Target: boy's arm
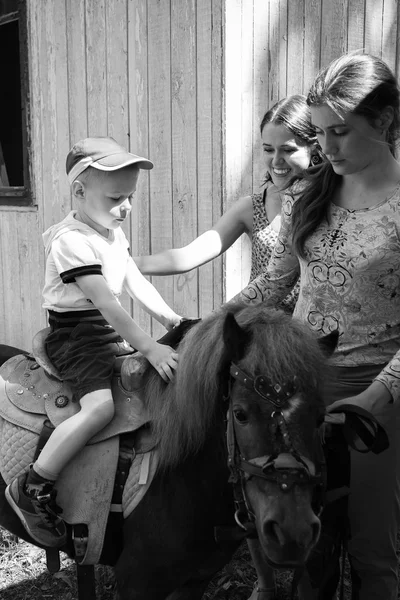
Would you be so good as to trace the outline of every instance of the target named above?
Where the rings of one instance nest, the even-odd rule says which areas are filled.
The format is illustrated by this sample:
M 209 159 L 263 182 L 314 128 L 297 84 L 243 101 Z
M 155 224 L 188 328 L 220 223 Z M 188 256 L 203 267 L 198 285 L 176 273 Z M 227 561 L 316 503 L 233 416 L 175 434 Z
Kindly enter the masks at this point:
M 119 303 L 111 291 L 106 281 L 102 275 L 84 275 L 76 278 L 76 283 L 81 289 L 87 299 L 91 300 L 95 308 L 99 310 L 107 322 L 127 341 L 136 349 L 144 355 L 155 368 L 165 381 L 173 378 L 172 369 L 176 369 L 178 355 L 170 347 L 158 343 L 149 336 L 136 324 L 132 318 Z
M 144 310 L 166 327 L 168 330 L 180 323 L 181 317 L 178 315 L 169 307 L 155 288 L 141 273 L 132 258 L 130 256 L 127 266 L 127 271 L 124 284 L 126 290 L 132 298 L 134 298 Z

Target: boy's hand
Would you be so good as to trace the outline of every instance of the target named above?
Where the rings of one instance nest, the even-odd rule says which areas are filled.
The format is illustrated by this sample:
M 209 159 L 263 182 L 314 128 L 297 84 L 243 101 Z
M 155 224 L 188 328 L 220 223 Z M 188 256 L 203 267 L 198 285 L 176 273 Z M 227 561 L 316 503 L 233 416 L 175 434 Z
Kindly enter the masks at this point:
M 182 322 L 183 318 L 175 313 L 174 312 L 173 316 L 165 320 L 164 324 L 165 328 L 169 331 L 176 327 Z
M 156 342 L 150 351 L 146 354 L 146 357 L 165 382 L 172 381 L 174 376 L 173 370 L 177 369 L 178 361 L 178 354 L 169 346 L 160 344 Z

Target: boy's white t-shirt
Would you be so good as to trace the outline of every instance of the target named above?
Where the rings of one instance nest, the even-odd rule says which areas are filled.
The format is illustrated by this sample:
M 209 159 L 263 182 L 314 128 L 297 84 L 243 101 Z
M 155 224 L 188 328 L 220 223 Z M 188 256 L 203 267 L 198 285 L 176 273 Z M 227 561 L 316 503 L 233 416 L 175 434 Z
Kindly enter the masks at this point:
M 129 243 L 124 233 L 120 227 L 110 231 L 107 239 L 89 226 L 75 219 L 76 211 L 71 211 L 64 220 L 48 229 L 43 235 L 46 253 L 45 285 L 43 291 L 44 309 L 62 312 L 84 310 L 91 310 L 95 308 L 90 300 L 86 299 L 75 279 L 77 275 L 101 274 L 105 278 L 110 289 L 117 298 L 123 290 L 129 256 Z

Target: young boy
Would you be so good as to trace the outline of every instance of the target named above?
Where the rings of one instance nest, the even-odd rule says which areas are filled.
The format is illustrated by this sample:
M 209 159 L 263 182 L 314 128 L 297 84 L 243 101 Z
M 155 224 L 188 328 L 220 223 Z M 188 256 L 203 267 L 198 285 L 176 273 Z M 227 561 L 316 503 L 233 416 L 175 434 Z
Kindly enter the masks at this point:
M 48 355 L 64 379 L 72 387 L 75 401 L 79 401 L 82 410 L 56 428 L 29 472 L 12 481 L 6 489 L 7 500 L 19 517 L 28 533 L 41 545 L 57 547 L 66 542 L 66 527 L 59 515 L 60 510 L 55 503 L 54 485 L 62 469 L 85 444 L 112 419 L 114 412 L 111 384 L 115 355 L 127 353 L 127 342 L 145 356 L 165 381 L 171 379 L 179 357 L 170 347 L 159 344 L 142 331 L 120 304 L 117 298 L 124 288 L 149 313 L 169 329 L 180 322 L 181 318 L 169 308 L 153 286 L 142 276 L 128 252 L 129 244 L 120 226 L 129 215 L 140 169 L 150 169 L 154 166 L 149 160 L 129 153 L 112 138 L 87 138 L 74 145 L 67 157 L 66 168 L 71 190 L 77 206 L 62 222 L 49 228 L 43 235 L 47 256 L 43 306 L 48 310 L 51 332 L 46 341 Z

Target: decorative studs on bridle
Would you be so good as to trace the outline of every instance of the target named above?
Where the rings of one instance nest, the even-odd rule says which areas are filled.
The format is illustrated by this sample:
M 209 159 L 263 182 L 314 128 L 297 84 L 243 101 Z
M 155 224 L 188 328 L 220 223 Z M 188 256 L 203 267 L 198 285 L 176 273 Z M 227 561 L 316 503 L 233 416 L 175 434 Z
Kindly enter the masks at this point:
M 252 378 L 232 362 L 230 368 L 228 421 L 227 428 L 228 463 L 230 471 L 230 481 L 233 485 L 236 510 L 235 519 L 239 526 L 250 536 L 255 535 L 254 516 L 246 497 L 245 484 L 251 477 L 258 477 L 276 483 L 283 492 L 288 492 L 296 485 L 315 487 L 313 506 L 318 515 L 322 510 L 326 477 L 324 455 L 317 430 L 315 436 L 316 474 L 311 473 L 309 465 L 306 458 L 297 452 L 291 440 L 288 428 L 282 410 L 289 402 L 296 391 L 295 381 L 282 385 L 271 381 L 269 377 L 262 375 Z M 271 417 L 270 431 L 273 437 L 280 435 L 285 447 L 285 452 L 275 453 L 247 460 L 241 455 L 235 436 L 233 406 L 231 394 L 232 379 L 236 380 L 250 390 L 255 392 L 274 407 Z

